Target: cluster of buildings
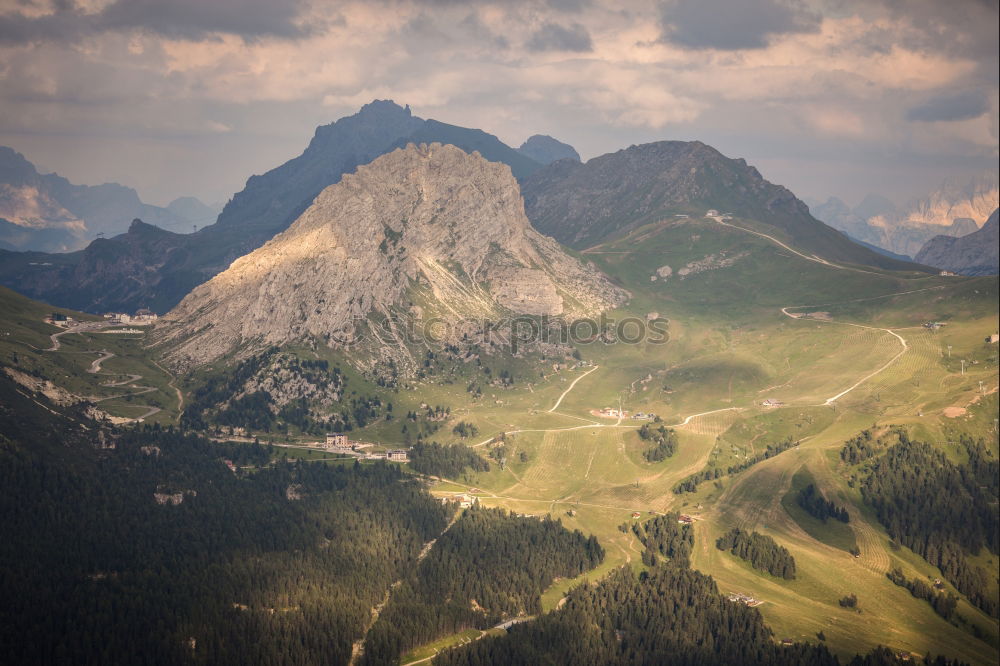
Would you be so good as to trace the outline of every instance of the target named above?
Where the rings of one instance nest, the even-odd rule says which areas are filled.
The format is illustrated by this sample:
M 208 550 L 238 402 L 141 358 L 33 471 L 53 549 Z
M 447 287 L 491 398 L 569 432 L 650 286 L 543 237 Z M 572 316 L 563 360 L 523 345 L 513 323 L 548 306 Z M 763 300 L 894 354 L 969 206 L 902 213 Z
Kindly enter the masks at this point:
M 678 523 L 684 525 L 692 525 L 695 520 L 691 515 L 681 514 L 678 519 Z
M 730 593 L 728 596 L 729 601 L 743 604 L 749 607 L 755 607 L 760 605 L 765 602 L 756 599 L 752 596 L 739 593 Z
M 460 508 L 469 508 L 478 503 L 478 498 L 475 496 L 468 493 L 458 493 L 456 494 L 446 495 L 440 498 L 443 504 L 454 503 L 458 503 Z
M 325 440 L 321 447 L 325 450 L 333 453 L 351 455 L 368 459 L 382 459 L 397 462 L 409 462 L 407 449 L 393 449 L 383 452 L 363 453 L 360 449 L 370 445 L 359 442 L 352 442 L 345 433 L 327 433 Z
M 156 323 L 159 315 L 147 309 L 140 309 L 133 316 L 125 313 L 104 313 L 104 318 L 113 324 L 150 325 Z
M 630 418 L 634 420 L 654 420 L 657 414 L 651 413 L 637 412 L 630 417 L 628 410 L 610 407 L 596 411 L 592 410 L 590 414 L 608 418 Z
M 628 413 L 626 410 L 615 408 L 604 408 L 599 411 L 599 415 L 604 417 L 615 418 L 625 418 Z
M 54 312 L 44 319 L 45 323 L 62 327 L 68 327 L 75 323 L 75 320 L 71 317 L 61 313 Z
M 774 408 L 783 406 L 784 404 L 782 401 L 774 399 L 766 399 L 760 404 L 766 408 Z
M 409 461 L 408 455 L 408 451 L 404 449 L 395 449 L 382 452 L 369 453 L 365 455 L 365 459 L 379 460 L 382 459 L 394 462 L 400 462 L 404 463 Z

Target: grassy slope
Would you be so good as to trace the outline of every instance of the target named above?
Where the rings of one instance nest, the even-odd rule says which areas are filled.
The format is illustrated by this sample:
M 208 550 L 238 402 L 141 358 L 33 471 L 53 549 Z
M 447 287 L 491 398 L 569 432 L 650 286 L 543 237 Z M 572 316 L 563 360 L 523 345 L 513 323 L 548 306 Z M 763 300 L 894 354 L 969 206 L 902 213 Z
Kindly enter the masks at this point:
M 840 467 L 837 453 L 844 440 L 875 423 L 902 423 L 920 436 L 940 441 L 959 429 L 983 436 L 992 425 L 987 413 L 996 398 L 980 398 L 963 418 L 945 418 L 944 408 L 972 404 L 981 379 L 987 389 L 997 386 L 996 348 L 983 345 L 982 339 L 997 328 L 996 279 L 948 279 L 923 275 L 893 275 L 832 269 L 797 257 L 761 238 L 696 220 L 681 225 L 646 229 L 585 255 L 633 291 L 634 297 L 621 316 L 657 312 L 671 320 L 669 345 L 582 345 L 583 356 L 601 365 L 561 402 L 560 414 L 593 420 L 588 411 L 624 399 L 627 409 L 658 412 L 668 424 L 708 410 L 725 410 L 695 418 L 681 428 L 678 454 L 659 464 L 644 463 L 634 425 L 517 435 L 513 445 L 529 452 L 529 462 L 473 479 L 485 503 L 503 505 L 522 512 L 558 515 L 566 525 L 599 535 L 609 554 L 603 570 L 627 562 L 639 567 L 639 546 L 616 528 L 635 512 L 681 509 L 698 517 L 694 566 L 716 577 L 722 590 L 750 592 L 765 600 L 760 610 L 779 636 L 810 640 L 822 629 L 831 648 L 845 656 L 882 644 L 919 653 L 943 653 L 975 663 L 995 663 L 998 625 L 963 601 L 959 612 L 981 627 L 985 641 L 935 615 L 928 605 L 884 578 L 891 566 L 901 566 L 910 575 L 937 576 L 929 565 L 906 550 L 894 550 L 880 525 L 846 482 L 850 472 Z M 769 534 L 792 551 L 801 572 L 795 581 L 782 581 L 760 573 L 713 547 L 714 538 L 735 524 Z M 781 502 L 805 468 L 828 496 L 850 508 L 848 533 L 805 529 Z M 714 460 L 724 465 L 786 435 L 802 440 L 800 446 L 717 484 L 704 483 L 696 494 L 672 495 L 672 484 Z M 462 417 L 477 422 L 483 431 L 539 426 L 539 417 L 515 410 L 477 406 Z M 676 270 L 689 262 L 723 250 L 734 253 L 750 248 L 756 250 L 734 266 L 677 280 Z M 783 306 L 834 303 L 813 309 L 830 312 L 831 321 L 792 319 L 780 313 Z M 900 341 L 881 327 L 893 327 L 909 347 L 895 362 L 830 405 L 823 403 L 891 360 L 903 349 Z M 535 409 L 553 404 L 559 393 L 548 387 L 527 396 Z M 840 608 L 836 600 L 853 591 L 860 597 L 862 614 Z M 665 282 L 648 280 L 657 267 L 670 264 L 676 275 Z M 545 597 L 550 608 L 573 582 L 561 581 Z M 919 325 L 928 320 L 948 320 L 948 326 L 934 333 Z M 763 398 L 781 399 L 787 407 L 769 410 L 758 406 Z M 861 559 L 844 552 L 854 541 L 862 549 Z M 961 375 L 960 358 L 980 361 Z M 649 375 L 653 379 L 630 392 L 630 384 Z M 587 423 L 564 418 L 562 427 Z
M 75 395 L 96 399 L 98 407 L 114 416 L 137 417 L 149 411 L 144 405 L 161 407 L 162 411 L 150 417 L 148 422 L 173 423 L 178 415 L 176 393 L 170 385 L 172 377 L 158 366 L 143 347 L 143 335 L 125 335 L 96 333 L 68 334 L 60 337 L 60 350 L 46 351 L 53 345 L 49 336 L 62 330 L 42 320 L 52 312 L 60 312 L 81 321 L 99 320 L 95 316 L 47 306 L 0 287 L 0 363 L 48 378 Z M 141 388 L 103 386 L 104 383 L 124 381 L 128 374 L 143 375 L 135 384 L 141 387 L 151 387 L 156 390 L 140 393 Z M 102 350 L 117 355 L 103 363 L 98 374 L 86 372 Z

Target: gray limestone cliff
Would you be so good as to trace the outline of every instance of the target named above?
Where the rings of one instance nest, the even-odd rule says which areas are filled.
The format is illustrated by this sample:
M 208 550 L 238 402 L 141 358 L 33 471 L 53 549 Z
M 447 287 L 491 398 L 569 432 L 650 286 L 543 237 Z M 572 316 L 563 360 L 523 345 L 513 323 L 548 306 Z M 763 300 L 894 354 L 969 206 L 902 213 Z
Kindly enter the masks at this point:
M 231 353 L 242 354 L 303 339 L 321 339 L 334 346 L 355 342 L 361 328 L 399 313 L 450 322 L 499 319 L 512 313 L 571 317 L 596 314 L 625 301 L 627 295 L 596 270 L 568 255 L 555 241 L 533 230 L 525 214 L 519 187 L 509 167 L 445 144 L 409 145 L 380 157 L 324 190 L 287 230 L 190 293 L 157 327 L 156 336 L 169 362 L 179 368 L 198 366 Z M 404 333 L 389 326 L 389 339 L 373 346 L 371 338 L 361 346 L 366 352 L 386 354 L 406 373 L 406 341 Z

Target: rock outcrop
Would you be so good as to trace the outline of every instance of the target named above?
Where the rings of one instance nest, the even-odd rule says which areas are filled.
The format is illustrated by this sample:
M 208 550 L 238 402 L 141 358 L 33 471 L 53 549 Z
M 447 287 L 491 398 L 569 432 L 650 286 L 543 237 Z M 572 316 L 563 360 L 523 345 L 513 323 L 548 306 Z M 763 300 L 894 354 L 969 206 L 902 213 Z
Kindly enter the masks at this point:
M 998 257 L 998 246 L 1000 246 L 1000 226 L 998 226 L 998 209 L 993 212 L 980 230 L 959 238 L 941 235 L 927 242 L 916 256 L 916 261 L 937 268 L 964 275 L 996 275 L 1000 266 L 1000 257 Z
M 363 328 L 403 313 L 419 312 L 424 320 L 436 317 L 449 322 L 495 319 L 511 313 L 572 316 L 594 314 L 625 301 L 626 295 L 600 273 L 566 254 L 555 241 L 536 232 L 525 217 L 520 190 L 509 168 L 453 146 L 437 144 L 409 145 L 379 158 L 324 190 L 287 230 L 195 290 L 163 318 L 155 333 L 172 365 L 183 368 L 205 364 L 231 352 L 246 353 L 303 339 L 321 339 L 332 345 L 358 343 Z M 391 326 L 378 351 L 389 349 L 397 366 L 408 366 L 405 333 Z M 371 338 L 362 342 L 371 351 Z

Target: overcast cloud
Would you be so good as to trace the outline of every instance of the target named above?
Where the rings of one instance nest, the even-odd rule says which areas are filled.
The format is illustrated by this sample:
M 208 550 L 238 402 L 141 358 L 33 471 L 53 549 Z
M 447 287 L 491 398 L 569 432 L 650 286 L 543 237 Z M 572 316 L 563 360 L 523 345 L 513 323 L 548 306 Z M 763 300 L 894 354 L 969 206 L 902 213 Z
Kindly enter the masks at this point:
M 998 153 L 997 22 L 996 1 L 860 0 L 521 0 L 517 1 L 389 0 L 354 2 L 251 0 L 0 0 L 0 142 L 79 183 L 117 181 L 137 188 L 144 200 L 162 204 L 179 195 L 194 195 L 208 202 L 228 199 L 252 173 L 260 173 L 302 152 L 317 125 L 331 122 L 375 98 L 391 98 L 423 117 L 483 129 L 516 146 L 533 133 L 546 133 L 575 146 L 585 159 L 637 143 L 663 139 L 701 139 L 733 157 L 744 157 L 770 179 L 808 197 L 840 196 L 851 203 L 871 190 L 901 201 L 949 177 L 970 174 L 996 163 Z

